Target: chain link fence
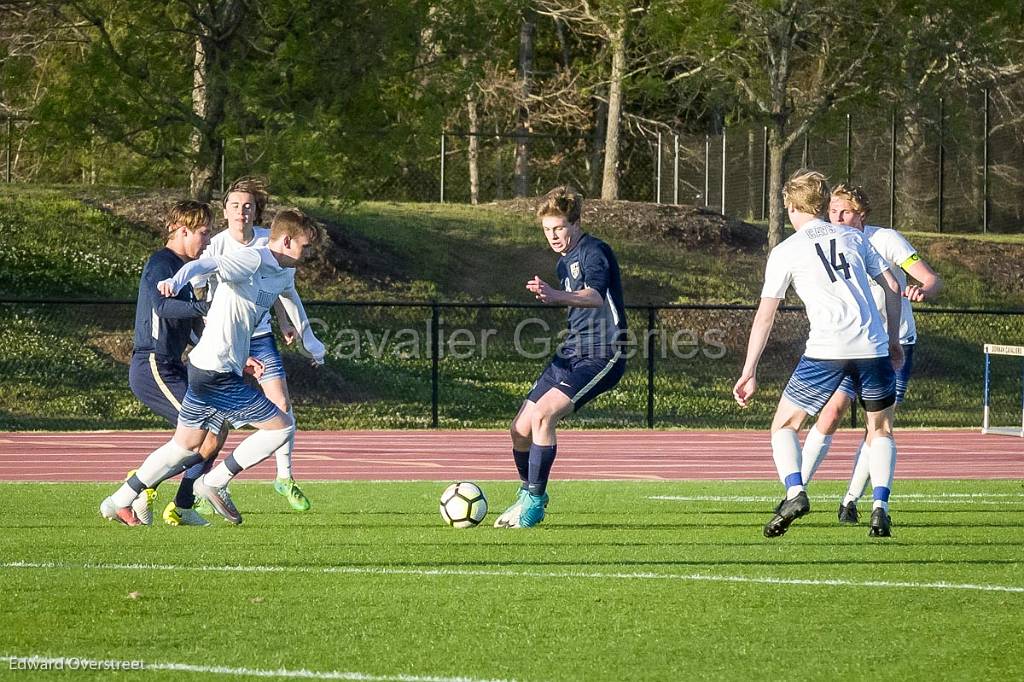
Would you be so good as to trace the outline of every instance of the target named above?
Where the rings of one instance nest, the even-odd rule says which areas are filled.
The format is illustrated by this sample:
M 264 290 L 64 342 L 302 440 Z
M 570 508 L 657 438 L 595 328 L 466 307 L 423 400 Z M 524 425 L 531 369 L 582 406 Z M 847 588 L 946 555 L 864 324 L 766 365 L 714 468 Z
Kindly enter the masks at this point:
M 409 303 L 313 303 L 306 306 L 318 335 L 328 348 L 328 365 L 314 369 L 298 351 L 283 346 L 290 388 L 302 428 L 504 428 L 552 353 L 565 323 L 564 309 L 515 304 Z M 808 330 L 802 309 L 785 307 L 779 314 L 759 371 L 760 394 L 749 409 L 739 409 L 730 395 L 742 364 L 753 310 L 750 306 L 679 305 L 629 307 L 628 371 L 619 386 L 569 420 L 569 425 L 593 428 L 767 428 L 783 388 L 802 351 Z M 127 380 L 135 302 L 6 301 L 0 302 L 0 321 L 6 333 L 0 338 L 0 430 L 51 429 L 158 428 L 168 427 L 130 394 Z M 1021 344 L 1024 337 L 1024 314 L 923 308 L 916 313 L 919 335 L 909 393 L 897 419 L 900 427 L 981 427 L 985 343 Z M 1020 358 L 993 356 L 990 415 L 994 426 L 1020 426 L 1022 389 Z

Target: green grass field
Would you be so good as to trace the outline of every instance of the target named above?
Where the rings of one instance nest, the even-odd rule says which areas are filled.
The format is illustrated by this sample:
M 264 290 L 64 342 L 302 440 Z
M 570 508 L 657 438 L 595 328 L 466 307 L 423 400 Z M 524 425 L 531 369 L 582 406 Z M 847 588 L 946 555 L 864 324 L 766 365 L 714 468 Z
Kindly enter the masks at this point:
M 241 527 L 127 529 L 102 520 L 95 510 L 110 484 L 4 484 L 0 496 L 1 656 L 67 656 L 192 665 L 205 673 L 170 671 L 76 673 L 74 679 L 199 680 L 220 666 L 228 677 L 245 678 L 238 669 L 308 671 L 335 675 L 329 679 L 478 680 L 878 679 L 1021 679 L 1024 675 L 1024 488 L 1021 481 L 961 481 L 900 483 L 893 503 L 894 538 L 869 540 L 865 526 L 839 527 L 834 518 L 840 483 L 816 483 L 811 492 L 813 511 L 777 541 L 760 536 L 779 485 L 756 482 L 554 482 L 548 520 L 532 531 L 501 531 L 488 527 L 459 531 L 442 526 L 435 504 L 443 483 L 315 483 L 305 486 L 315 504 L 308 515 L 288 512 L 268 484 L 236 483 L 235 497 L 247 518 Z M 491 501 L 490 523 L 511 493 L 510 483 L 483 483 Z

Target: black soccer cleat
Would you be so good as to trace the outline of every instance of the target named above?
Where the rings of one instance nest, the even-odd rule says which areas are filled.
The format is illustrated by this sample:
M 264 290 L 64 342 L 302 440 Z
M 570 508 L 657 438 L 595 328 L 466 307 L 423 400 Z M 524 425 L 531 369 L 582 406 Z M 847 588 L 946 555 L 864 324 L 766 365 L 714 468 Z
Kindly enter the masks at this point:
M 779 537 L 786 533 L 790 524 L 797 519 L 807 514 L 810 510 L 809 500 L 805 492 L 801 491 L 795 498 L 783 500 L 778 506 L 774 516 L 763 528 L 764 536 L 768 538 Z
M 840 524 L 849 525 L 854 525 L 859 523 L 859 517 L 855 502 L 844 505 L 841 501 L 838 511 L 838 520 Z
M 870 520 L 869 533 L 869 537 L 891 537 L 891 518 L 882 507 L 877 507 L 872 512 Z

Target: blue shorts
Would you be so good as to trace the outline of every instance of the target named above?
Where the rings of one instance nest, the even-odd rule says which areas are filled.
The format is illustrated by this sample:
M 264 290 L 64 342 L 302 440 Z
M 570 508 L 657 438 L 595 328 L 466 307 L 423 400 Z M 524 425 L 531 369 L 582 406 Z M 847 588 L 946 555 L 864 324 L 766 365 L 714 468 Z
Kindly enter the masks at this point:
M 285 373 L 283 362 L 273 334 L 268 334 L 251 339 L 249 354 L 264 364 L 264 371 L 258 382 L 262 384 L 268 381 L 278 379 L 284 379 Z
M 599 395 L 613 388 L 621 379 L 625 371 L 626 361 L 624 354 L 617 351 L 613 356 L 603 357 L 564 357 L 560 354 L 556 354 L 543 371 L 526 398 L 535 403 L 552 388 L 559 390 L 571 399 L 575 412 Z
M 904 400 L 913 366 L 913 355 L 915 344 L 903 344 L 902 347 L 904 354 L 904 363 L 900 369 L 895 372 L 896 378 L 896 383 L 895 404 L 900 405 Z M 845 377 L 838 389 L 851 398 L 856 398 L 857 394 L 851 377 Z
M 871 412 L 880 411 L 895 403 L 895 374 L 889 357 L 858 359 L 814 359 L 802 356 L 783 393 L 784 397 L 810 414 L 815 415 L 823 408 L 845 378 L 850 378 L 865 410 Z
M 129 383 L 132 393 L 144 404 L 157 414 L 165 419 L 173 426 L 177 423 L 180 408 L 188 387 L 188 374 L 185 365 L 179 362 L 158 359 L 157 354 L 150 352 L 137 352 L 132 355 L 129 371 Z
M 246 383 L 241 376 L 230 372 L 215 372 L 188 366 L 188 389 L 183 399 L 178 422 L 187 427 L 219 431 L 226 419 L 238 427 L 267 421 L 278 413 L 278 408 L 260 391 Z

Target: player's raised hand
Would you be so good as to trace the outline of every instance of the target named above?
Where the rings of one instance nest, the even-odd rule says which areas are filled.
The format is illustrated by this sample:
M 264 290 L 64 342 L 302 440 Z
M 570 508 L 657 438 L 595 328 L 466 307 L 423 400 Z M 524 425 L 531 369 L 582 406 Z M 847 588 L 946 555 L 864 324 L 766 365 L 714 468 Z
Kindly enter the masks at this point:
M 176 293 L 173 288 L 172 279 L 166 279 L 157 283 L 157 288 L 160 294 L 166 297 L 172 297 L 176 295 Z
M 913 302 L 925 301 L 926 297 L 926 294 L 923 288 L 917 285 L 908 285 L 904 292 L 904 297 Z
M 552 287 L 535 275 L 532 279 L 527 282 L 526 288 L 533 293 L 536 299 L 542 302 L 546 302 L 550 298 L 553 291 Z
M 756 377 L 752 374 L 744 374 L 737 382 L 734 387 L 733 394 L 736 401 L 741 407 L 746 408 L 751 398 L 755 393 L 757 389 Z

